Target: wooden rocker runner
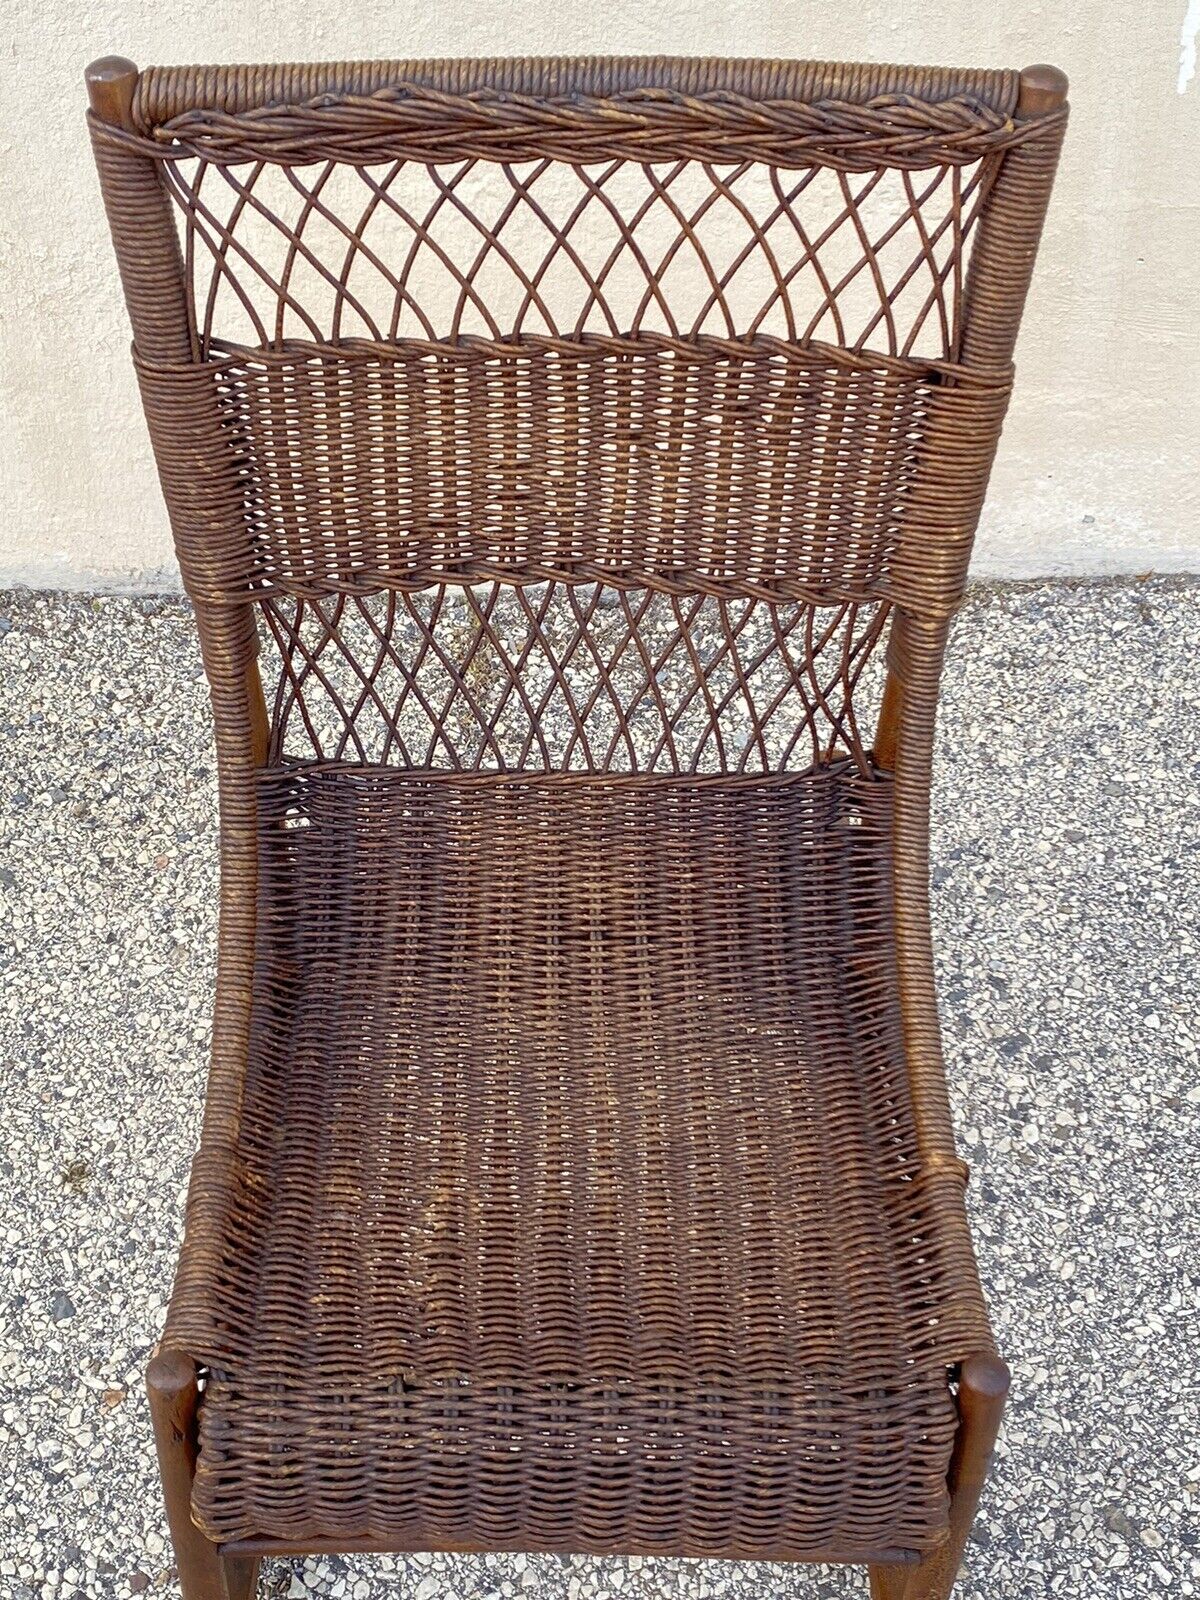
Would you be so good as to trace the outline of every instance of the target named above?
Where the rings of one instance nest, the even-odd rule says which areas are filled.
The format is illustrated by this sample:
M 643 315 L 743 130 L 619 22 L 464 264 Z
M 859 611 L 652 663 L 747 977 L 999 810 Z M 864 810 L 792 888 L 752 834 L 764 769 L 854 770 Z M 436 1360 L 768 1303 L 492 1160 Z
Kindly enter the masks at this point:
M 513 1549 L 867 1563 L 876 1600 L 947 1596 L 981 1491 L 1007 1388 L 974 1266 L 939 1045 L 927 901 L 929 768 L 940 666 L 1010 388 L 1012 354 L 1067 114 L 1061 74 L 714 60 L 497 60 L 143 70 L 109 58 L 88 69 L 91 133 L 134 333 L 134 359 L 212 695 L 219 762 L 222 882 L 213 1064 L 172 1303 L 148 1379 L 167 1506 L 185 1600 L 244 1600 L 269 1553 Z

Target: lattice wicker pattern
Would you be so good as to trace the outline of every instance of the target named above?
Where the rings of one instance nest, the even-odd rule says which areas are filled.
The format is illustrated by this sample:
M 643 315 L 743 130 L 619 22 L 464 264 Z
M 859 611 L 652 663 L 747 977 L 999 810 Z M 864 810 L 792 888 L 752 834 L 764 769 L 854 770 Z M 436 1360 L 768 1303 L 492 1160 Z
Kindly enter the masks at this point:
M 418 160 L 349 165 L 344 158 L 296 166 L 255 159 L 223 164 L 185 156 L 170 160 L 165 173 L 182 217 L 194 326 L 203 353 L 217 338 L 276 348 L 287 340 L 512 338 L 656 333 L 675 338 L 774 335 L 799 344 L 821 339 L 853 349 L 877 348 L 893 355 L 953 356 L 961 320 L 967 243 L 996 165 L 995 158 L 906 172 L 880 167 L 853 174 L 816 166 L 793 172 L 747 160 L 658 162 L 465 159 L 431 164 Z
M 448 769 L 676 773 L 793 771 L 847 756 L 867 772 L 870 717 L 878 702 L 879 669 L 871 654 L 886 615 L 878 606 L 825 608 L 560 584 L 520 588 L 494 584 L 377 596 L 339 596 L 309 601 L 269 600 L 263 611 L 284 663 L 272 712 L 273 756 Z M 865 673 L 873 694 L 858 687 Z

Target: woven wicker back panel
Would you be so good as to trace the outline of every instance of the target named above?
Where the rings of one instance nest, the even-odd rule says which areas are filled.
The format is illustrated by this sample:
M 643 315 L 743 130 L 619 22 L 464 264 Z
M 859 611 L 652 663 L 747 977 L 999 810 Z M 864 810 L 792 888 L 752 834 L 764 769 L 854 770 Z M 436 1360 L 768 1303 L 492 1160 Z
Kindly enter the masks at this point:
M 668 126 L 661 160 L 577 159 L 612 143 L 611 110 L 579 108 L 560 160 L 530 154 L 555 136 L 541 107 L 508 107 L 486 160 L 469 155 L 491 108 L 412 93 L 355 109 L 340 158 L 294 164 L 294 143 L 265 116 L 249 128 L 180 127 L 184 145 L 210 154 L 169 161 L 164 168 L 181 216 L 194 348 L 218 366 L 221 413 L 247 464 L 249 539 L 226 578 L 302 591 L 439 581 L 447 576 L 654 576 L 736 589 L 754 584 L 815 600 L 858 598 L 888 587 L 889 560 L 904 532 L 932 409 L 970 418 L 981 397 L 944 382 L 959 342 L 968 245 L 999 156 L 909 170 L 774 167 L 721 148 L 731 131 L 702 124 L 693 136 L 723 161 L 675 158 L 683 133 Z M 404 144 L 441 147 L 438 163 L 387 158 Z
M 863 670 L 890 603 L 938 618 L 955 605 L 1009 385 L 1009 370 L 960 360 L 971 249 L 1015 128 L 1005 113 L 970 95 L 825 109 L 718 93 L 689 101 L 664 89 L 556 100 L 481 90 L 456 95 L 410 82 L 363 96 L 244 111 L 202 106 L 155 125 L 153 138 L 179 226 L 192 362 L 139 364 L 150 416 L 208 431 L 207 482 L 197 479 L 195 454 L 161 453 L 189 588 L 202 601 L 263 597 L 279 651 L 273 753 L 425 762 L 460 767 L 561 764 L 538 725 L 538 679 L 554 679 L 566 708 L 566 765 L 595 770 L 762 769 L 865 754 L 856 726 L 874 716 L 874 674 Z M 720 678 L 741 668 L 737 645 L 717 647 L 715 668 L 695 636 L 707 598 L 717 637 L 773 639 L 776 649 L 727 695 Z M 432 589 L 431 616 L 449 615 L 455 586 L 476 585 L 474 634 L 462 652 L 408 597 Z M 591 622 L 607 604 L 626 638 L 609 660 Z M 604 724 L 607 713 L 656 723 L 647 747 Z M 503 686 L 492 700 L 470 688 L 490 655 Z M 641 636 L 669 603 L 672 643 Z M 707 725 L 674 741 L 672 719 L 700 712 Z M 551 585 L 514 602 L 502 586 Z M 431 736 L 401 727 L 419 706 Z M 763 716 L 779 725 L 773 753 L 762 733 Z M 517 650 L 501 627 L 517 606 Z M 449 729 L 467 711 L 462 749 Z
M 885 371 L 847 368 L 797 352 L 736 351 L 705 342 L 682 350 L 648 338 L 559 348 L 539 339 L 517 353 L 498 356 L 489 345 L 455 354 L 384 353 L 374 346 L 318 356 L 307 351 L 234 360 L 222 371 L 221 398 L 248 462 L 249 577 L 291 592 L 317 593 L 380 584 L 414 586 L 451 576 L 586 579 L 594 575 L 703 579 L 714 590 L 744 594 L 750 585 L 828 600 L 869 597 L 881 587 L 919 461 L 921 433 L 936 392 L 927 383 Z

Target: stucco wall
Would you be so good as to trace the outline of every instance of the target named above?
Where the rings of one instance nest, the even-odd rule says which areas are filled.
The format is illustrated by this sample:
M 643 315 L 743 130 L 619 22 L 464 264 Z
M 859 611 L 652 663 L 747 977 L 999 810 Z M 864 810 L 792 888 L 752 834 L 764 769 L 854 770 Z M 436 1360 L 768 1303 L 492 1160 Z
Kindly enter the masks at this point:
M 1017 0 L 990 7 L 908 0 L 796 4 L 785 0 L 566 0 L 540 7 L 497 0 L 408 8 L 378 0 L 283 0 L 275 5 L 207 0 L 189 10 L 143 1 L 50 0 L 21 7 L 6 32 L 0 101 L 3 179 L 0 185 L 0 439 L 0 580 L 66 586 L 135 587 L 177 582 L 127 354 L 128 334 L 83 125 L 82 67 L 93 57 L 115 51 L 143 63 L 511 53 L 662 52 L 889 59 L 1015 67 L 1043 58 L 1064 67 L 1072 81 L 1073 125 L 1018 357 L 1019 384 L 976 557 L 976 571 L 1020 575 L 1200 569 L 1200 334 L 1200 73 L 1189 78 L 1188 37 L 1200 22 L 1196 0 L 1081 0 L 1069 7 Z

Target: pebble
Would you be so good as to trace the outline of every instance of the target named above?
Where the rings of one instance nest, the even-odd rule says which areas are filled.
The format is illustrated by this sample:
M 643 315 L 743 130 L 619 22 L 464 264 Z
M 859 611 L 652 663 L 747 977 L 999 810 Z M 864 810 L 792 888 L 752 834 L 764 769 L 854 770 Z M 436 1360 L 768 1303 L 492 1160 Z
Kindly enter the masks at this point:
M 55 1292 L 51 1302 L 50 1313 L 51 1320 L 56 1323 L 62 1323 L 72 1320 L 76 1313 L 76 1308 L 70 1297 L 64 1292 L 60 1290 Z

